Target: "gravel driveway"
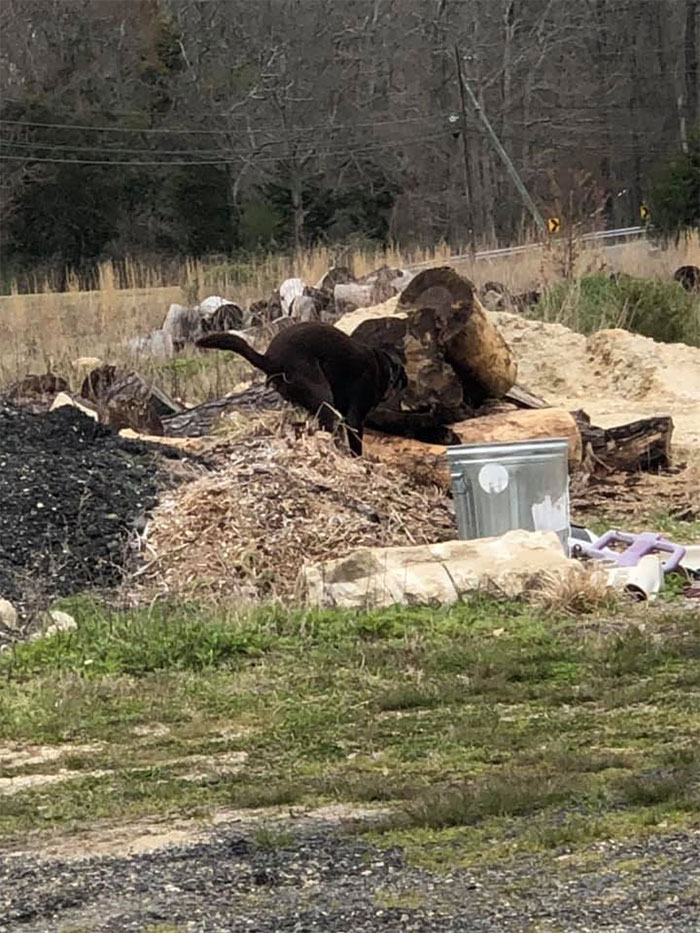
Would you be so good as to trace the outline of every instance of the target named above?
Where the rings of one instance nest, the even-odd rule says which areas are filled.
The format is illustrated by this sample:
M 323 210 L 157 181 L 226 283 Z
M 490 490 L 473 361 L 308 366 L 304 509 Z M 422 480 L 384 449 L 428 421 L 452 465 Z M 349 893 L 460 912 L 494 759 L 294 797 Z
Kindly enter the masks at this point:
M 266 846 L 238 824 L 222 825 L 205 841 L 127 857 L 107 857 L 84 860 L 41 860 L 34 856 L 13 853 L 0 856 L 0 929 L 1 933 L 132 931 L 270 931 L 323 931 L 329 933 L 364 931 L 490 931 L 529 931 L 541 933 L 592 931 L 650 933 L 700 930 L 700 833 L 659 836 L 631 843 L 601 843 L 587 851 L 597 856 L 583 871 L 564 855 L 546 863 L 529 856 L 503 867 L 436 875 L 407 865 L 400 850 L 375 848 L 358 836 L 341 832 L 337 824 L 315 822 L 293 827 Z

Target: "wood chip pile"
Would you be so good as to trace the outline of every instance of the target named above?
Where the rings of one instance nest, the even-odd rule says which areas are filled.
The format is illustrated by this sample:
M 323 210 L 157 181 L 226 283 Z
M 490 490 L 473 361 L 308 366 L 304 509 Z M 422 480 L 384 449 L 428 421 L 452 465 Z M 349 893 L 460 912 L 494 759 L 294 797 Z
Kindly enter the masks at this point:
M 142 597 L 216 594 L 251 601 L 285 600 L 291 598 L 302 563 L 339 557 L 361 546 L 404 545 L 450 540 L 458 537 L 450 503 L 436 487 L 423 485 L 387 464 L 351 458 L 336 446 L 331 437 L 321 432 L 302 436 L 253 436 L 228 444 L 221 469 L 187 484 L 165 498 L 154 512 L 143 539 L 144 564 L 137 575 Z

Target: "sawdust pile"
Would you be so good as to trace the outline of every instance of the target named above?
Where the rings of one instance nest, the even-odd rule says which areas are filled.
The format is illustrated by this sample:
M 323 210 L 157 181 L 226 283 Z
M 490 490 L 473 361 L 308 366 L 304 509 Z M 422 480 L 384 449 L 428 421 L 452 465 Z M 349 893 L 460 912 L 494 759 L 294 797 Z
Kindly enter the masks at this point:
M 504 312 L 493 312 L 493 318 L 514 352 L 519 363 L 519 380 L 535 391 L 544 394 L 556 392 L 568 396 L 589 396 L 596 393 L 613 393 L 621 399 L 640 400 L 653 396 L 659 400 L 700 401 L 700 349 L 681 344 L 666 344 L 620 329 L 601 330 L 587 337 L 556 323 L 547 323 Z
M 308 436 L 257 436 L 238 440 L 228 446 L 220 470 L 193 481 L 166 497 L 155 510 L 143 539 L 144 563 L 136 578 L 148 595 L 218 594 L 250 601 L 284 599 L 292 597 L 298 573 L 304 562 L 339 557 L 358 547 L 425 543 L 455 539 L 456 529 L 450 504 L 436 487 L 421 485 L 389 465 L 351 458 L 337 447 L 331 437 L 321 432 Z
M 556 323 L 547 323 L 504 312 L 492 312 L 492 316 L 518 361 L 518 382 L 557 405 L 571 409 L 584 408 L 596 424 L 605 427 L 659 414 L 670 414 L 674 420 L 674 445 L 690 449 L 700 449 L 700 349 L 681 344 L 666 344 L 620 329 L 601 330 L 587 337 Z

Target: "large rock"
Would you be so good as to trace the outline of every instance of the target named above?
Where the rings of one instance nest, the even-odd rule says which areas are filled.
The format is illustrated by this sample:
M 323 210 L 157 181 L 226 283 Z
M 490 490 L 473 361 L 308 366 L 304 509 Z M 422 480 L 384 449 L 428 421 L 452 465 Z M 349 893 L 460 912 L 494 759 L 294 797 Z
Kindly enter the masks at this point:
M 187 308 L 178 304 L 172 304 L 167 313 L 160 333 L 166 334 L 176 352 L 180 350 L 187 344 L 195 342 L 202 334 L 214 331 L 237 330 L 244 326 L 247 315 L 237 304 L 219 296 L 208 296 L 195 308 Z
M 63 611 L 54 609 L 48 611 L 44 620 L 44 624 L 42 628 L 31 636 L 30 640 L 37 640 L 41 638 L 48 638 L 60 633 L 66 633 L 77 630 L 77 623 L 73 616 Z
M 306 605 L 324 607 L 373 608 L 401 604 L 419 604 L 440 605 L 453 603 L 476 592 L 490 591 L 512 599 L 538 587 L 543 577 L 562 576 L 578 571 L 579 565 L 564 555 L 557 535 L 552 532 L 532 532 L 516 530 L 496 538 L 452 541 L 438 544 L 388 548 L 368 548 L 355 551 L 345 557 L 305 566 L 300 573 L 297 585 L 297 595 Z

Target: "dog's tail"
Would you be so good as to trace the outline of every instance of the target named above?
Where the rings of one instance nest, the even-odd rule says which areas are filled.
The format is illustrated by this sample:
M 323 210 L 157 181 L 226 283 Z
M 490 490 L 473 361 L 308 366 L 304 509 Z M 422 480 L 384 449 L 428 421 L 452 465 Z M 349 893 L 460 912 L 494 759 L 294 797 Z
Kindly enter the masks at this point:
M 226 332 L 213 332 L 203 336 L 195 342 L 198 347 L 206 349 L 210 348 L 228 350 L 238 353 L 254 366 L 269 376 L 267 358 L 258 352 L 241 336 Z

